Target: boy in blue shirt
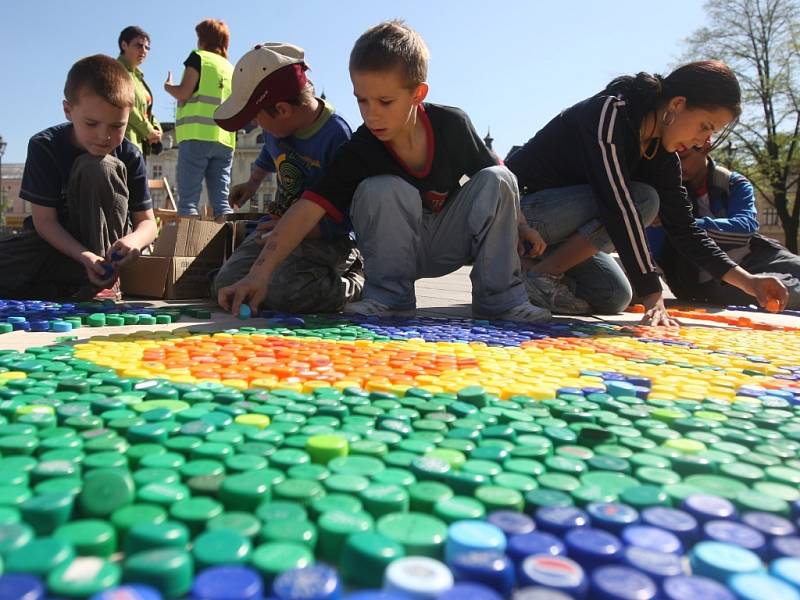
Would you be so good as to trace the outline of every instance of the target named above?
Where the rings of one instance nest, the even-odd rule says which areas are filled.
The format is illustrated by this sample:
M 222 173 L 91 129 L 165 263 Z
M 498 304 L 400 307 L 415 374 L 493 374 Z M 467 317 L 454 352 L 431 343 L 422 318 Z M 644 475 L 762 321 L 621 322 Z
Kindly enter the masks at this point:
M 215 113 L 215 121 L 224 129 L 235 131 L 254 119 L 264 130 L 264 144 L 248 181 L 232 188 L 229 199 L 232 206 L 240 206 L 253 196 L 268 172 L 277 172 L 278 193 L 268 209 L 271 219 L 259 224 L 257 229 L 234 253 L 215 276 L 212 287 L 215 298 L 221 288 L 235 283 L 249 272 L 280 218 L 307 188 L 319 180 L 339 146 L 351 137 L 351 129 L 325 100 L 315 97 L 313 87 L 306 77 L 303 49 L 289 44 L 265 43 L 258 45 L 242 57 L 234 69 L 231 95 Z M 350 223 L 337 224 L 324 218 L 274 273 L 273 283 L 266 292 L 264 304 L 269 309 L 301 313 L 336 312 L 348 301 L 359 299 L 363 285 L 360 257 L 350 236 Z
M 142 249 L 152 243 L 157 232 L 142 154 L 124 135 L 134 98 L 133 84 L 128 73 L 120 63 L 108 56 L 95 55 L 77 61 L 69 71 L 65 85 L 63 107 L 68 122 L 45 129 L 30 139 L 21 188 L 20 196 L 32 204 L 33 229 L 0 241 L 0 298 L 90 298 L 103 289 L 118 287 L 118 267 L 136 259 Z
M 420 35 L 402 22 L 390 20 L 367 31 L 357 41 L 350 56 L 350 76 L 364 123 L 337 153 L 323 178 L 309 188 L 280 220 L 249 273 L 237 283 L 219 290 L 219 305 L 236 314 L 244 301 L 256 310 L 274 284 L 273 277 L 283 262 L 325 215 L 337 222 L 352 219 L 358 247 L 364 258 L 366 280 L 363 299 L 345 305 L 344 313 L 372 316 L 399 316 L 413 314 L 416 303 L 414 285 L 417 278 L 442 276 L 472 261 L 473 313 L 476 317 L 535 322 L 550 318 L 550 312 L 530 304 L 521 277 L 516 235 L 533 244 L 536 232 L 530 229 L 519 211 L 519 195 L 515 178 L 484 145 L 462 110 L 423 102 L 428 92 L 427 77 L 428 50 Z M 464 176 L 470 180 L 462 186 Z

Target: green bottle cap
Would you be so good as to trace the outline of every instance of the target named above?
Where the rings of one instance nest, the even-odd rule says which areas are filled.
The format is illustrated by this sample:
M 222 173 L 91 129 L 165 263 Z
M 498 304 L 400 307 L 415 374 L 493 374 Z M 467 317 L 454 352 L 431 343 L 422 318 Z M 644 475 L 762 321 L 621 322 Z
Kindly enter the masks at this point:
M 532 459 L 524 458 L 512 458 L 507 459 L 502 466 L 506 472 L 517 473 L 534 477 L 540 475 L 545 472 L 544 465 L 540 462 Z
M 126 555 L 132 555 L 142 551 L 165 547 L 185 550 L 189 542 L 189 532 L 184 524 L 173 521 L 162 521 L 158 522 L 143 522 L 132 525 L 124 539 L 123 548 Z
M 124 537 L 133 525 L 140 523 L 160 523 L 165 521 L 167 517 L 167 513 L 165 509 L 160 506 L 149 504 L 131 504 L 118 509 L 111 514 L 110 518 L 111 522 L 121 537 Z
M 728 476 L 741 482 L 751 487 L 755 483 L 765 478 L 765 471 L 754 465 L 741 462 L 733 462 L 721 465 L 719 469 L 720 475 Z
M 365 477 L 372 477 L 385 469 L 384 463 L 380 460 L 376 458 L 367 456 L 349 456 L 336 458 L 328 463 L 328 467 L 332 473 L 357 475 Z
M 252 548 L 248 538 L 235 531 L 224 529 L 208 531 L 199 535 L 193 542 L 192 551 L 196 568 L 200 570 L 216 565 L 235 564 L 242 564 L 248 561 Z
M 351 535 L 346 541 L 340 564 L 340 573 L 346 582 L 366 587 L 378 588 L 382 585 L 384 572 L 387 566 L 396 559 L 406 555 L 403 546 L 395 541 L 377 532 L 362 532 Z
M 492 483 L 498 486 L 507 488 L 524 493 L 535 489 L 539 486 L 534 478 L 523 474 L 511 472 L 504 472 L 494 477 Z
M 425 556 L 440 559 L 443 555 L 444 543 L 447 536 L 447 526 L 442 520 L 423 513 L 411 512 L 386 515 L 379 520 L 376 526 L 377 532 L 402 545 L 407 555 Z
M 6 556 L 9 552 L 22 547 L 29 543 L 34 537 L 34 532 L 32 528 L 24 523 L 14 523 L 0 524 L 0 556 Z
M 741 511 L 757 511 L 773 513 L 788 517 L 790 513 L 790 507 L 789 503 L 780 498 L 767 495 L 761 492 L 752 490 L 745 489 L 738 492 L 734 501 Z
M 124 580 L 150 585 L 155 588 L 166 598 L 180 598 L 189 592 L 192 585 L 194 573 L 192 556 L 188 552 L 175 548 L 158 548 L 142 551 L 127 557 L 124 563 Z
M 438 500 L 433 508 L 434 515 L 448 524 L 461 520 L 470 520 L 483 518 L 486 514 L 486 510 L 483 503 L 477 499 L 465 496 L 454 496 Z
M 723 497 L 729 500 L 735 500 L 739 492 L 747 491 L 747 486 L 739 481 L 729 477 L 714 475 L 693 475 L 686 478 L 684 482 L 688 485 L 695 487 L 709 494 Z
M 669 469 L 652 467 L 640 467 L 635 472 L 636 478 L 641 482 L 647 485 L 663 486 L 675 484 L 681 482 L 681 476 L 677 473 Z
M 52 571 L 47 578 L 47 585 L 50 593 L 70 598 L 82 598 L 94 595 L 119 584 L 121 577 L 121 568 L 116 564 L 96 556 L 79 556 L 71 561 L 63 564 Z
M 327 465 L 331 460 L 341 457 L 346 457 L 348 453 L 348 442 L 346 438 L 340 435 L 332 434 L 328 435 L 314 435 L 308 438 L 305 448 L 312 461 L 317 464 Z
M 499 510 L 510 510 L 522 512 L 525 504 L 523 495 L 518 490 L 492 485 L 486 485 L 478 488 L 475 492 L 475 498 L 483 504 L 488 512 Z
M 74 495 L 66 493 L 52 493 L 34 496 L 22 502 L 19 508 L 25 521 L 31 525 L 38 535 L 49 535 L 57 528 L 68 521 L 73 509 L 74 501 Z
M 12 507 L 0 506 L 0 526 L 17 523 L 21 521 L 20 513 L 18 509 Z
M 669 497 L 660 487 L 651 485 L 637 485 L 623 490 L 620 494 L 620 499 L 623 503 L 628 504 L 635 508 L 640 509 L 650 506 L 662 505 L 669 506 Z
M 409 496 L 406 490 L 399 486 L 392 484 L 386 484 L 374 483 L 360 492 L 359 496 L 362 501 L 366 510 L 376 519 L 393 512 L 407 512 L 409 509 Z
M 226 476 L 219 490 L 219 498 L 228 510 L 252 511 L 263 502 L 271 499 L 271 483 L 274 479 L 269 470 L 264 469 Z
M 53 537 L 69 543 L 74 547 L 77 554 L 83 556 L 91 556 L 108 557 L 116 551 L 117 539 L 115 529 L 106 522 L 92 519 L 74 521 L 61 526 L 54 532 Z
M 291 520 L 287 521 L 274 521 L 265 523 L 260 532 L 260 539 L 263 543 L 280 542 L 288 542 L 305 545 L 313 552 L 316 547 L 318 535 L 316 526 L 310 521 Z
M 314 565 L 314 556 L 307 546 L 288 542 L 274 542 L 258 546 L 251 556 L 250 563 L 264 578 L 266 583 L 270 584 L 275 577 L 286 571 Z
M 406 469 L 396 468 L 388 468 L 383 471 L 372 478 L 373 482 L 378 483 L 391 484 L 398 485 L 405 488 L 417 482 L 416 478 L 412 472 Z
M 353 514 L 363 511 L 363 504 L 359 499 L 349 494 L 331 493 L 315 499 L 310 504 L 311 513 L 315 520 L 324 513 L 332 511 L 345 512 Z
M 581 485 L 580 481 L 577 478 L 567 474 L 546 472 L 538 477 L 538 482 L 541 487 L 568 493 Z
M 763 481 L 754 484 L 754 490 L 763 494 L 784 500 L 785 501 L 790 503 L 800 501 L 800 491 L 797 487 L 784 484 L 767 481 Z
M 411 485 L 408 489 L 411 511 L 423 513 L 428 513 L 432 512 L 435 504 L 439 501 L 453 496 L 453 492 L 451 488 L 443 483 L 431 481 L 419 482 Z
M 294 502 L 274 500 L 261 504 L 255 511 L 256 515 L 263 524 L 275 520 L 299 520 L 303 521 L 307 520 L 308 516 L 307 509 L 302 505 Z
M 297 502 L 307 507 L 315 498 L 325 495 L 325 490 L 321 484 L 315 481 L 310 480 L 292 479 L 287 479 L 274 486 L 273 491 L 273 495 L 275 499 Z
M 358 494 L 369 486 L 369 478 L 358 475 L 343 473 L 338 473 L 329 476 L 322 482 L 326 490 L 331 493 L 337 493 Z
M 270 465 L 275 468 L 286 472 L 290 467 L 298 465 L 305 464 L 310 462 L 310 457 L 306 451 L 291 448 L 282 448 L 274 452 L 269 458 Z
M 540 507 L 565 507 L 575 505 L 571 496 L 565 492 L 551 489 L 545 489 L 539 488 L 526 493 L 524 497 L 526 505 L 526 512 L 533 515 Z
M 211 519 L 207 525 L 207 531 L 214 531 L 224 529 L 234 531 L 247 538 L 252 540 L 256 537 L 261 529 L 261 522 L 256 517 L 249 513 L 245 512 L 232 511 L 223 513 Z
M 25 573 L 45 577 L 52 571 L 62 564 L 69 563 L 75 556 L 74 550 L 70 544 L 61 540 L 50 537 L 42 537 L 31 540 L 23 546 L 8 551 L 5 555 L 5 571 L 11 573 Z
M 83 479 L 83 489 L 78 499 L 83 515 L 94 517 L 106 517 L 123 506 L 133 503 L 135 486 L 131 475 L 126 471 L 110 468 L 99 468 L 86 473 Z
M 349 513 L 333 511 L 322 514 L 318 522 L 319 534 L 318 549 L 319 557 L 333 565 L 338 564 L 346 540 L 351 534 L 372 530 L 374 523 L 373 518 L 367 513 Z
M 204 529 L 206 522 L 222 513 L 223 509 L 222 504 L 211 498 L 205 497 L 195 497 L 179 501 L 173 504 L 169 509 L 170 515 L 172 518 L 185 524 L 194 535 L 195 535 Z

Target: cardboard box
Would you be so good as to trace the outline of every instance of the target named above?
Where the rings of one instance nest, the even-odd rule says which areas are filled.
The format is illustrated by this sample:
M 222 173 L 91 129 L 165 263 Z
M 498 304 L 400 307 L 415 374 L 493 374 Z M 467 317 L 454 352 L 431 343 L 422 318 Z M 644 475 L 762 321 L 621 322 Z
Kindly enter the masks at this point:
M 152 255 L 142 256 L 132 264 L 122 269 L 121 274 L 122 291 L 126 295 L 168 299 L 184 299 L 208 297 L 210 292 L 209 275 L 211 271 L 221 266 L 232 251 L 232 229 L 229 225 L 195 219 L 180 219 L 164 223 L 155 242 Z

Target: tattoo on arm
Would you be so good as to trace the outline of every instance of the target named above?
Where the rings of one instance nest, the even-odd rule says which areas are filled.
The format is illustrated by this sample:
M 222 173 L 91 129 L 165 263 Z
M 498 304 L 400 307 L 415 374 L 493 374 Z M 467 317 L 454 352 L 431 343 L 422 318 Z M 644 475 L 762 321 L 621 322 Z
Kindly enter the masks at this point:
M 255 263 L 256 266 L 260 266 L 264 264 L 265 260 L 263 257 L 261 257 L 257 259 Z

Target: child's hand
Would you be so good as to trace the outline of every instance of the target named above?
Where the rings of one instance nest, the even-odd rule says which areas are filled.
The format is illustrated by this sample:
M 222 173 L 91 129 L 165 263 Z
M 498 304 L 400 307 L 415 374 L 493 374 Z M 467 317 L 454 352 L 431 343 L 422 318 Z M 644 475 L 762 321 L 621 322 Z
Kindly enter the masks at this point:
M 259 188 L 260 184 L 252 181 L 248 181 L 234 186 L 230 189 L 228 201 L 230 206 L 234 208 L 240 207 L 245 203 L 252 198 Z
M 88 252 L 83 255 L 83 262 L 88 280 L 95 286 L 99 288 L 105 289 L 112 286 L 117 277 L 117 271 L 111 264 L 101 257 L 91 252 Z
M 218 303 L 225 311 L 229 311 L 235 316 L 239 316 L 240 312 L 240 307 L 244 302 L 251 308 L 252 314 L 256 314 L 260 305 L 263 301 L 267 292 L 268 283 L 251 274 L 249 274 L 232 285 L 227 286 L 219 290 L 218 297 Z
M 148 136 L 147 141 L 148 143 L 153 144 L 158 143 L 161 139 L 162 135 L 161 131 L 160 131 L 156 129 Z
M 140 249 L 132 244 L 124 237 L 117 240 L 107 251 L 106 260 L 111 263 L 117 268 L 134 260 L 140 255 Z
M 519 228 L 518 252 L 520 256 L 534 257 L 539 256 L 545 251 L 547 244 L 537 230 L 526 225 L 521 225 Z
M 645 312 L 640 324 L 646 325 L 657 326 L 661 325 L 668 326 L 678 326 L 681 324 L 670 316 L 664 304 L 663 297 L 660 291 L 642 298 L 642 302 L 645 308 Z
M 789 294 L 784 284 L 777 277 L 766 275 L 753 275 L 751 281 L 751 288 L 750 292 L 757 300 L 760 306 L 766 308 L 772 312 L 781 312 L 786 306 Z

